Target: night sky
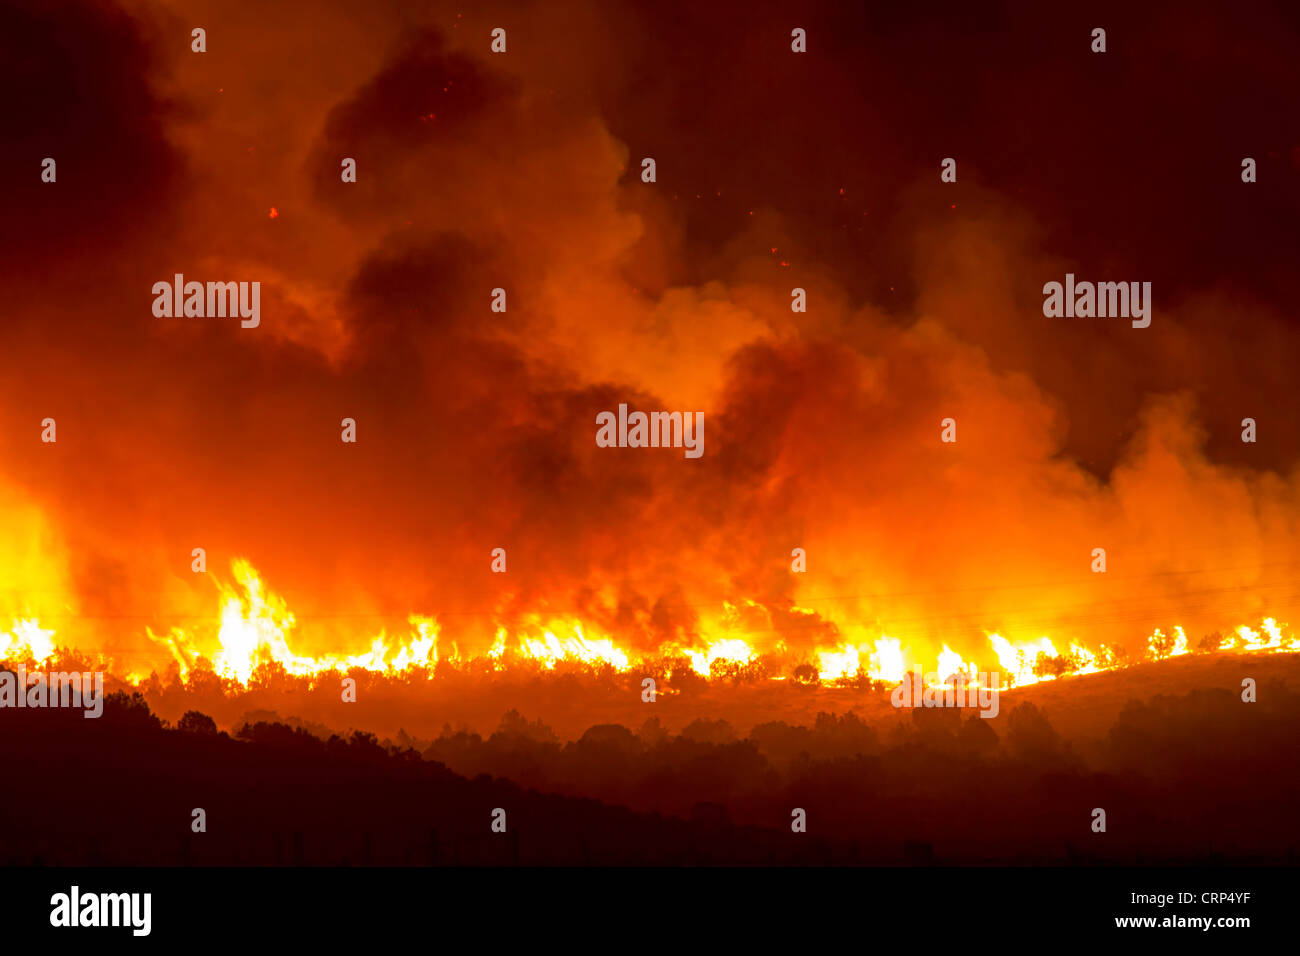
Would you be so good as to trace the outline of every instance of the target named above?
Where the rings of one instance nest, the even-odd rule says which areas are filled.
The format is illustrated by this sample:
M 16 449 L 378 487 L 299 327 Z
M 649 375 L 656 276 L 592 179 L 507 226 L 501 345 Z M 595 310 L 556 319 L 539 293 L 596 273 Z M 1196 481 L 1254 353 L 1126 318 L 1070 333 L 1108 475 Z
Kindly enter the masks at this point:
M 1300 255 L 1300 12 L 1293 4 L 602 4 L 2 3 L 0 77 L 8 94 L 0 130 L 0 288 L 0 616 L 37 614 L 69 642 L 136 659 L 170 659 L 143 635 L 211 616 L 217 592 L 189 567 L 196 546 L 219 576 L 245 556 L 300 617 L 305 647 L 355 650 L 409 612 L 436 615 L 465 648 L 486 648 L 497 623 L 533 613 L 573 613 L 636 649 L 692 640 L 727 601 L 764 608 L 754 633 L 806 644 L 834 631 L 891 632 L 917 645 L 979 648 L 989 627 L 1099 639 L 1180 619 L 1206 630 L 1246 614 L 1294 611 L 1300 547 L 1300 400 L 1292 359 L 1300 350 L 1294 283 Z M 705 451 L 596 448 L 595 415 L 618 407 L 705 413 Z M 1153 322 L 1043 316 L 1043 285 L 1070 272 L 1082 280 L 1151 282 Z M 151 286 L 178 273 L 197 281 L 260 281 L 261 319 L 155 317 Z M 1089 573 L 1091 548 L 1108 549 L 1108 575 Z M 491 574 L 489 553 L 507 549 L 509 573 Z M 794 547 L 807 549 L 808 573 L 790 573 Z M 939 442 L 943 418 L 957 420 L 957 443 Z M 957 159 L 957 183 L 939 181 L 944 157 Z M 490 53 L 492 28 L 507 30 L 507 52 Z M 357 443 L 339 441 L 343 417 L 357 421 Z M 807 30 L 807 54 L 790 51 L 794 27 Z M 340 181 L 342 158 L 356 158 L 357 182 Z M 807 313 L 790 311 L 793 288 L 807 290 Z M 1244 417 L 1257 419 L 1258 442 L 1240 440 Z M 1090 52 L 1093 28 L 1106 29 L 1107 52 Z M 40 441 L 44 418 L 57 420 L 57 443 Z M 206 29 L 206 53 L 191 52 L 192 28 Z M 657 181 L 641 182 L 642 158 L 656 159 Z M 1241 181 L 1244 157 L 1257 160 L 1257 183 Z M 43 158 L 57 160 L 57 181 L 41 182 Z M 508 293 L 506 313 L 489 308 L 496 287 Z

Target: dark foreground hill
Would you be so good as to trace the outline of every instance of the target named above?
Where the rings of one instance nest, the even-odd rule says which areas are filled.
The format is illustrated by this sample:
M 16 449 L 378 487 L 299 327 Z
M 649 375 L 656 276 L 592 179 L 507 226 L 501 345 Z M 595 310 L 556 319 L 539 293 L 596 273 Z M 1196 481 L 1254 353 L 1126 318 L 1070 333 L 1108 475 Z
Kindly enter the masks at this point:
M 197 712 L 168 727 L 138 696 L 111 695 L 98 721 L 69 710 L 0 710 L 0 764 L 8 770 L 0 794 L 0 864 L 358 865 L 972 863 L 1295 863 L 1300 832 L 1294 808 L 1300 801 L 1300 697 L 1281 682 L 1262 684 L 1256 704 L 1221 686 L 1127 702 L 1103 739 L 1084 754 L 1052 726 L 1050 715 L 1028 701 L 1010 707 L 994 722 L 954 710 L 919 710 L 881 723 L 823 713 L 809 727 L 768 720 L 742 735 L 724 721 L 697 720 L 673 736 L 651 719 L 636 731 L 610 724 L 593 727 L 575 741 L 561 742 L 548 728 L 511 712 L 488 737 L 449 730 L 420 751 L 382 744 L 366 733 L 323 739 L 277 722 L 256 722 L 229 736 Z M 804 811 L 808 832 L 791 832 L 796 809 Z M 195 809 L 203 809 L 207 832 L 192 831 Z M 491 829 L 496 810 L 505 812 L 505 833 Z M 1105 810 L 1106 830 L 1093 830 L 1096 809 Z
M 109 696 L 102 719 L 88 720 L 73 711 L 3 711 L 0 759 L 10 770 L 0 800 L 5 839 L 0 842 L 0 865 L 394 865 L 813 863 L 847 859 L 848 847 L 834 847 L 821 836 L 794 840 L 779 831 L 661 818 L 585 799 L 542 795 L 490 777 L 467 779 L 410 751 L 385 750 L 368 734 L 324 741 L 280 724 L 257 724 L 236 739 L 193 720 L 186 730 L 163 727 L 139 697 Z M 192 832 L 193 810 L 206 811 L 206 833 Z M 505 833 L 491 831 L 496 808 L 505 809 Z

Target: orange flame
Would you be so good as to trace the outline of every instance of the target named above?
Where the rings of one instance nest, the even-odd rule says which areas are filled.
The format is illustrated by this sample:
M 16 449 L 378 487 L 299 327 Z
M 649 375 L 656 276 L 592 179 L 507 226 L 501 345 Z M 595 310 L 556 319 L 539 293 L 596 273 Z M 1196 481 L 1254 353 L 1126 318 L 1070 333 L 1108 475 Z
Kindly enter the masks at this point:
M 410 633 L 405 641 L 393 641 L 382 631 L 354 655 L 307 656 L 291 648 L 297 621 L 283 599 L 269 591 L 249 561 L 232 560 L 233 583 L 216 580 L 220 596 L 215 648 L 208 657 L 198 650 L 195 639 L 178 627 L 161 636 L 146 628 L 146 636 L 169 649 L 177 662 L 182 683 L 203 665 L 235 685 L 247 686 L 262 665 L 277 666 L 289 675 L 306 676 L 359 669 L 386 674 L 407 674 L 421 669 L 432 679 L 440 661 L 463 663 L 455 643 L 439 652 L 439 624 L 433 616 L 409 615 Z M 626 672 L 647 661 L 622 647 L 608 634 L 596 634 L 579 619 L 530 615 L 510 630 L 500 625 L 485 658 L 496 669 L 524 660 L 551 671 L 562 661 Z M 862 677 L 888 684 L 898 684 L 909 670 L 967 684 L 982 682 L 979 666 L 944 644 L 933 666 L 905 650 L 898 640 L 883 634 L 872 641 L 840 642 L 815 650 L 817 678 L 826 685 Z M 1071 675 L 1095 673 L 1126 666 L 1114 650 L 1104 645 L 1095 651 L 1073 642 L 1064 654 L 1048 636 L 1016 643 L 995 632 L 987 636 L 1000 671 L 1001 690 Z M 750 641 L 734 632 L 743 630 L 743 611 L 761 606 L 748 601 L 748 608 L 727 604 L 712 628 L 721 633 L 690 647 L 668 649 L 703 678 L 717 677 L 721 665 L 748 666 L 764 658 Z M 36 617 L 15 618 L 8 631 L 0 631 L 0 661 L 48 661 L 56 654 L 55 631 L 42 626 Z M 1269 617 L 1257 629 L 1243 624 L 1213 650 L 1236 652 L 1300 652 L 1300 638 Z M 1191 653 L 1183 628 L 1175 625 L 1168 633 L 1157 627 L 1147 639 L 1143 659 L 1156 661 Z M 143 678 L 128 671 L 128 679 L 138 684 Z

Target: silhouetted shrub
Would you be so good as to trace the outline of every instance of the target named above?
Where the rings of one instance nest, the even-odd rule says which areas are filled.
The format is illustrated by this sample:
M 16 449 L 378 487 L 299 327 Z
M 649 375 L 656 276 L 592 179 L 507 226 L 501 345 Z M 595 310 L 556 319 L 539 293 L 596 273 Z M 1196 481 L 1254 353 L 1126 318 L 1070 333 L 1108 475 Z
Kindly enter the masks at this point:
M 189 710 L 178 720 L 177 729 L 184 732 L 205 735 L 215 735 L 219 732 L 215 721 L 209 716 L 195 710 Z

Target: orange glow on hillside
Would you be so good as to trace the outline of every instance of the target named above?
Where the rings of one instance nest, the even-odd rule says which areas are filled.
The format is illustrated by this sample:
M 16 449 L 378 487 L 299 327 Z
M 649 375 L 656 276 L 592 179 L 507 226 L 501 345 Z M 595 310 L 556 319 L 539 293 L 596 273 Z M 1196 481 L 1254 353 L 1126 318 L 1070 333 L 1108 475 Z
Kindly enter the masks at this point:
M 393 636 L 383 632 L 369 636 L 360 650 L 353 654 L 310 656 L 292 649 L 298 622 L 283 599 L 268 589 L 248 560 L 233 560 L 231 582 L 217 579 L 219 606 L 214 616 L 216 641 L 208 646 L 179 626 L 162 635 L 146 630 L 149 639 L 170 649 L 184 681 L 197 669 L 209 670 L 236 687 L 247 686 L 261 668 L 271 667 L 302 678 L 357 669 L 387 675 L 422 675 L 434 681 L 439 667 L 481 665 L 498 671 L 522 664 L 553 670 L 562 662 L 625 673 L 676 660 L 700 677 L 717 681 L 742 674 L 765 679 L 787 679 L 791 658 L 780 642 L 769 652 L 737 633 L 739 608 L 727 605 L 712 635 L 703 635 L 697 646 L 665 647 L 655 656 L 640 655 L 576 618 L 531 616 L 509 628 L 500 625 L 486 655 L 465 658 L 454 643 L 440 646 L 440 625 L 435 617 L 411 613 L 408 634 Z M 1175 626 L 1167 633 L 1158 627 L 1148 638 L 1141 658 L 1123 661 L 1106 645 L 1094 651 L 1072 641 L 1063 653 L 1049 636 L 1015 642 L 997 633 L 987 634 L 989 670 L 998 670 L 998 686 L 1004 689 L 1192 653 L 1182 626 Z M 935 687 L 951 681 L 972 685 L 984 682 L 978 665 L 944 644 L 934 658 L 904 647 L 899 640 L 883 634 L 869 641 L 832 643 L 813 651 L 815 678 L 827 686 L 866 681 L 893 686 L 909 671 L 923 673 Z M 0 661 L 44 663 L 51 660 L 60 646 L 55 631 L 33 618 L 17 619 L 0 635 Z M 1255 627 L 1240 625 L 1213 650 L 1229 652 L 1300 652 L 1300 640 L 1270 616 Z M 138 684 L 145 676 L 127 664 L 120 675 Z

